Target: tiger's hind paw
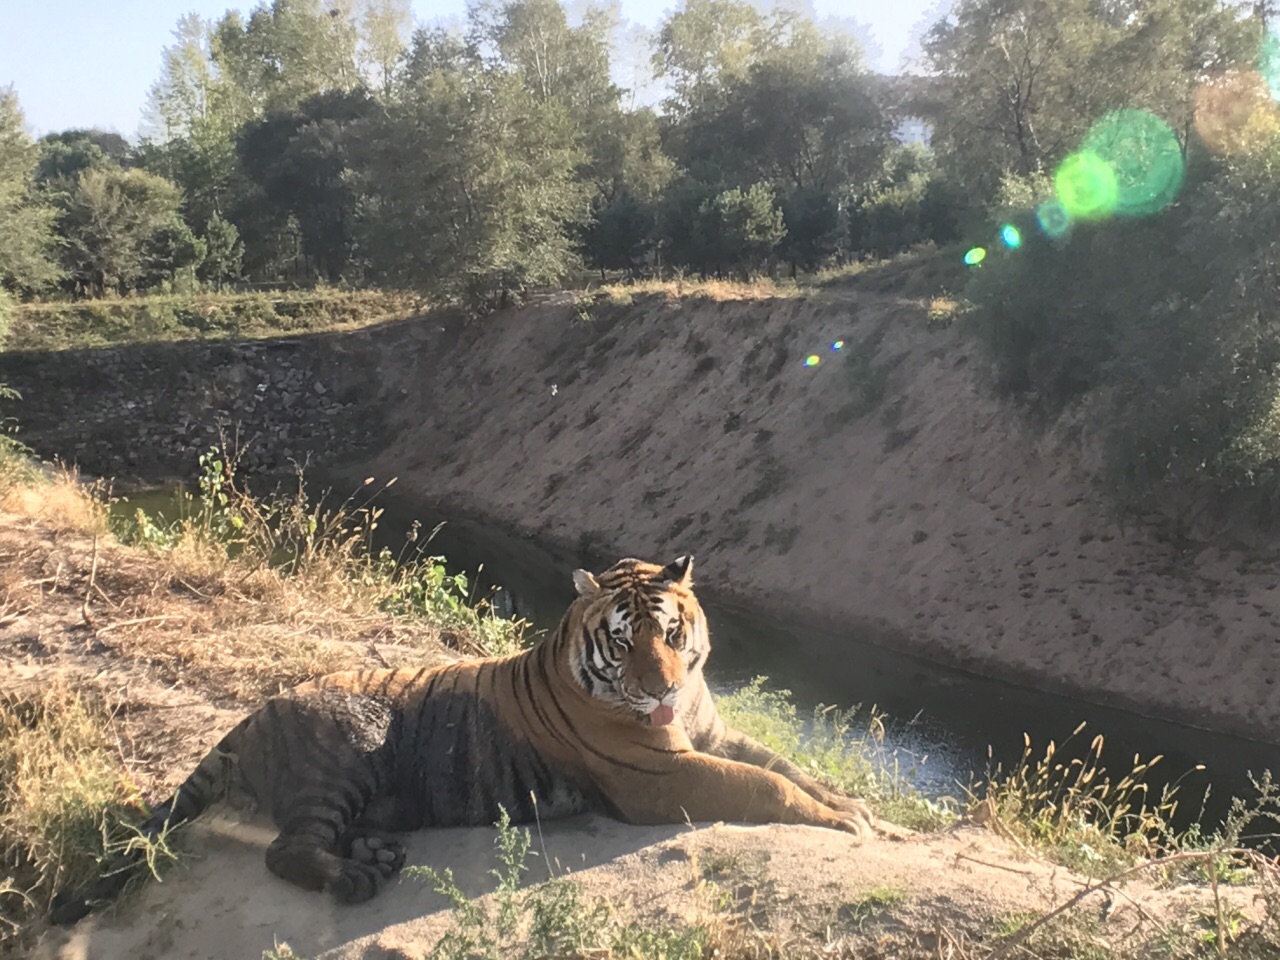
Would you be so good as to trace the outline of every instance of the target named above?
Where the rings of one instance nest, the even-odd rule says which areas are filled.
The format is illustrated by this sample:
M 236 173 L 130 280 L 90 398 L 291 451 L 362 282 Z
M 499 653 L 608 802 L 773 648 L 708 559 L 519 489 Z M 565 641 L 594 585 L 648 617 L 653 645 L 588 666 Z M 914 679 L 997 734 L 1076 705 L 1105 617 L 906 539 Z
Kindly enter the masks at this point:
M 372 865 L 349 859 L 342 862 L 337 875 L 330 886 L 330 890 L 335 899 L 344 904 L 357 904 L 372 899 L 385 885 L 392 871 L 382 864 Z
M 352 829 L 343 837 L 343 852 L 345 857 L 362 865 L 372 867 L 379 871 L 384 878 L 388 878 L 403 867 L 407 855 L 402 842 L 395 836 L 385 832 L 369 829 Z

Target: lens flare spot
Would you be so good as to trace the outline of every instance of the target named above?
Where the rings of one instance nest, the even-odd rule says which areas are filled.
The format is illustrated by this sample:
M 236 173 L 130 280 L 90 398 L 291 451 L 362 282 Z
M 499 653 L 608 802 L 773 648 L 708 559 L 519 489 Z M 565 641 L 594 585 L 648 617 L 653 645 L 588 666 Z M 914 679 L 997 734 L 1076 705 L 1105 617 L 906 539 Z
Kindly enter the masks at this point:
M 1280 101 L 1280 36 L 1275 27 L 1270 27 L 1259 49 L 1258 62 L 1259 71 L 1264 81 L 1268 93 L 1273 100 Z
M 1194 123 L 1197 134 L 1212 152 L 1229 155 L 1249 150 L 1280 132 L 1280 108 L 1272 98 L 1265 79 L 1259 72 L 1250 70 L 1242 71 L 1232 70 L 1210 79 L 1197 90 L 1194 97 Z
M 1036 211 L 1037 221 L 1042 231 L 1051 238 L 1063 237 L 1070 227 L 1070 218 L 1060 202 L 1055 199 L 1051 199 L 1040 204 Z
M 1115 173 L 1105 159 L 1093 152 L 1084 151 L 1065 157 L 1054 177 L 1054 184 L 1060 204 L 1071 220 L 1090 220 L 1103 219 L 1112 213 L 1116 205 L 1118 188 Z
M 1101 159 L 1111 171 L 1115 186 L 1111 210 L 1115 215 L 1132 217 L 1152 215 L 1163 209 L 1176 197 L 1183 183 L 1185 167 L 1181 145 L 1175 133 L 1167 123 L 1150 112 L 1137 109 L 1122 109 L 1105 115 L 1091 127 L 1082 145 L 1082 154 L 1091 154 Z
M 1022 244 L 1022 239 L 1020 231 L 1013 224 L 1004 224 L 1000 230 L 1001 239 L 1007 248 L 1017 250 Z
M 964 263 L 969 266 L 976 266 L 982 263 L 986 259 L 987 251 L 981 246 L 972 248 L 965 253 L 964 258 Z
M 837 352 L 843 349 L 845 345 L 844 340 L 837 340 L 832 343 L 831 348 L 832 352 Z
M 811 354 L 804 359 L 804 366 L 809 367 L 816 367 L 821 362 L 821 358 L 815 354 Z

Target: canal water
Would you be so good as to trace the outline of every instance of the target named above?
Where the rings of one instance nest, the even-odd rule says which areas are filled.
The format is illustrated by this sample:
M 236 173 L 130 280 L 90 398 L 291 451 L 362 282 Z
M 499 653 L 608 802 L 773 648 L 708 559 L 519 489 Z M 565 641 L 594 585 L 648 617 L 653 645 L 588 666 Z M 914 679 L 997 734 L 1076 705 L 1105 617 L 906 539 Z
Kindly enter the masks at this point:
M 961 796 L 963 786 L 980 780 L 993 761 L 1008 767 L 1020 758 L 1029 735 L 1037 758 L 1051 739 L 1061 745 L 1082 722 L 1087 726 L 1060 751 L 1060 760 L 1083 755 L 1095 734 L 1104 735 L 1103 761 L 1118 778 L 1131 770 L 1136 757 L 1164 756 L 1149 778 L 1157 791 L 1164 782 L 1181 779 L 1180 808 L 1184 816 L 1203 815 L 1209 825 L 1221 821 L 1233 796 L 1251 796 L 1250 776 L 1280 769 L 1280 745 L 1216 733 L 1077 698 L 1050 694 L 1022 685 L 987 678 L 913 656 L 883 636 L 870 636 L 864 631 L 780 619 L 718 598 L 705 582 L 701 592 L 714 646 L 706 671 L 713 691 L 732 691 L 755 676 L 767 676 L 769 689 L 789 689 L 803 712 L 819 704 L 873 708 L 886 716 L 881 759 L 930 796 Z M 415 519 L 426 533 L 438 527 L 426 550 L 445 557 L 451 571 L 467 573 L 476 597 L 494 597 L 497 605 L 529 621 L 535 631 L 552 631 L 573 595 L 571 572 L 575 566 L 603 567 L 616 558 L 576 556 L 489 523 L 381 495 L 376 502 L 384 509 L 378 533 L 380 544 L 399 552 Z M 134 495 L 115 512 L 130 515 L 137 507 L 174 516 L 175 492 L 170 490 Z

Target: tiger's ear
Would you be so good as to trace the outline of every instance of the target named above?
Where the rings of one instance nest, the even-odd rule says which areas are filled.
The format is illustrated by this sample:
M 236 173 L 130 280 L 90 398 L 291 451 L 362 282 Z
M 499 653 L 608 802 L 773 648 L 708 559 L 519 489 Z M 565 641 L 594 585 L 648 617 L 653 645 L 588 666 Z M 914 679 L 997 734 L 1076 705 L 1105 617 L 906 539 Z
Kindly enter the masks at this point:
M 692 582 L 693 555 L 685 555 L 678 558 L 663 568 L 663 578 L 674 583 L 683 588 L 689 588 Z
M 580 597 L 590 598 L 600 591 L 600 586 L 594 575 L 583 569 L 575 569 L 572 575 L 574 586 Z

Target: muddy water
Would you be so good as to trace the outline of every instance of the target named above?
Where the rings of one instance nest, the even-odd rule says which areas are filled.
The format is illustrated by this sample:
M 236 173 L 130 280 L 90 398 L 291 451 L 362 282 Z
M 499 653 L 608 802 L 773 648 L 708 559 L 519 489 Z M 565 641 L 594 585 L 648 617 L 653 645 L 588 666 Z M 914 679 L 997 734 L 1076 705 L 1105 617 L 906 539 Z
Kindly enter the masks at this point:
M 1233 795 L 1251 795 L 1249 776 L 1268 769 L 1280 772 L 1280 746 L 1165 721 L 1081 699 L 1047 694 L 1024 686 L 981 677 L 912 656 L 895 647 L 893 639 L 852 623 L 845 629 L 781 619 L 717 598 L 712 584 L 703 583 L 701 592 L 711 629 L 714 650 L 706 671 L 713 690 L 732 690 L 759 674 L 769 677 L 769 687 L 790 689 L 803 710 L 822 704 L 873 706 L 886 715 L 881 761 L 906 774 L 930 796 L 959 796 L 963 785 L 980 779 L 992 760 L 1007 765 L 1017 761 L 1029 735 L 1038 754 L 1051 739 L 1060 744 L 1083 722 L 1088 726 L 1058 754 L 1064 759 L 1081 753 L 1096 733 L 1105 736 L 1104 762 L 1116 772 L 1128 772 L 1137 754 L 1145 759 L 1162 754 L 1153 785 L 1182 777 L 1181 808 L 1185 817 L 1203 813 L 1211 824 L 1222 818 Z M 418 519 L 427 533 L 440 524 L 427 550 L 446 556 L 451 570 L 467 572 L 477 597 L 506 593 L 496 601 L 543 632 L 553 630 L 573 594 L 570 572 L 576 565 L 605 566 L 612 558 L 582 556 L 533 541 L 491 523 L 449 514 L 437 507 L 398 501 L 382 497 L 381 543 L 398 551 L 412 522 Z M 173 514 L 173 490 L 134 495 L 116 510 L 130 515 L 136 507 Z

